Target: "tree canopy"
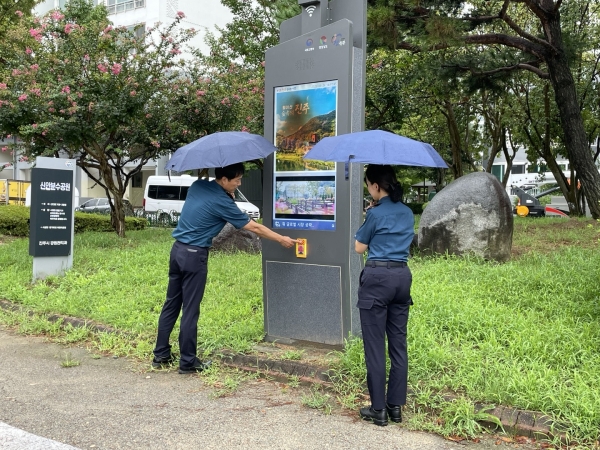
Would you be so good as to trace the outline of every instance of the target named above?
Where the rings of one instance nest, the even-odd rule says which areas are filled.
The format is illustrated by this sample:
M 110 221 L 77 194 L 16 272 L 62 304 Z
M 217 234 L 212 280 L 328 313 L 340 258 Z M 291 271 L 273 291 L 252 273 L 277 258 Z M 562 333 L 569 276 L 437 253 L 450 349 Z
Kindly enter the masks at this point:
M 76 159 L 78 166 L 106 192 L 111 204 L 113 226 L 119 235 L 124 236 L 124 214 L 122 200 L 130 180 L 146 163 L 207 133 L 229 128 L 237 100 L 219 80 L 207 78 L 181 58 L 182 48 L 195 32 L 176 27 L 185 14 L 178 11 L 176 21 L 165 27 L 157 26 L 136 35 L 123 27 L 112 27 L 105 6 L 94 6 L 86 0 L 71 0 L 62 11 L 54 10 L 42 18 L 22 16 L 18 28 L 17 50 L 6 59 L 10 72 L 0 80 L 0 134 L 18 134 L 24 144 L 26 157 L 45 156 L 65 156 Z
M 595 126 L 585 119 L 583 98 L 590 95 L 590 86 L 597 85 L 598 67 L 597 47 L 598 2 L 586 0 L 577 0 L 566 2 L 547 0 L 516 0 L 464 2 L 455 0 L 414 2 L 380 0 L 369 0 L 368 37 L 371 48 L 382 47 L 395 51 L 408 51 L 412 53 L 439 52 L 449 49 L 458 49 L 450 60 L 440 58 L 440 69 L 454 72 L 455 77 L 471 85 L 471 89 L 487 89 L 500 87 L 517 72 L 524 71 L 534 74 L 541 80 L 549 80 L 561 130 L 559 139 L 580 180 L 593 216 L 600 217 L 600 178 L 590 146 L 593 136 L 587 132 Z

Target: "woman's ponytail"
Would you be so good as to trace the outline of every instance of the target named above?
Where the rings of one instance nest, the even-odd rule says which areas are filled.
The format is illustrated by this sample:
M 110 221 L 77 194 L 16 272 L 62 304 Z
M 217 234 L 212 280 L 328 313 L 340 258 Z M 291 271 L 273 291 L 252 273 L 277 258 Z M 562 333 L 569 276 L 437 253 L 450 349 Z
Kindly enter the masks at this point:
M 390 190 L 388 194 L 392 202 L 396 203 L 398 202 L 402 202 L 403 196 L 403 189 L 401 185 L 399 184 L 397 180 L 394 180 L 390 185 Z

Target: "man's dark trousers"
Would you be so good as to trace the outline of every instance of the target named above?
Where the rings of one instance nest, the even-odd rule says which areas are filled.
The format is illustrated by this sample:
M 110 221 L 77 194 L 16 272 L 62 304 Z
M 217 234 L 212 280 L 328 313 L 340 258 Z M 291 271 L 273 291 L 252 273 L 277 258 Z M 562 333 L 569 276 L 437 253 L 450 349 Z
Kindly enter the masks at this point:
M 358 298 L 358 302 L 367 371 L 367 381 L 372 407 L 377 410 L 385 409 L 387 403 L 391 405 L 402 405 L 406 404 L 408 367 L 407 344 L 407 325 L 411 300 L 410 292 L 412 277 L 409 267 L 369 267 L 368 262 L 361 276 Z M 391 364 L 386 397 L 386 369 L 385 338 L 387 334 L 388 348 Z
M 170 254 L 169 277 L 166 299 L 159 318 L 157 340 L 154 354 L 157 359 L 170 357 L 171 348 L 169 338 L 181 310 L 183 311 L 180 326 L 179 340 L 180 352 L 180 368 L 192 368 L 196 362 L 197 340 L 197 328 L 200 305 L 204 293 L 207 277 L 208 248 L 190 245 L 175 241 Z

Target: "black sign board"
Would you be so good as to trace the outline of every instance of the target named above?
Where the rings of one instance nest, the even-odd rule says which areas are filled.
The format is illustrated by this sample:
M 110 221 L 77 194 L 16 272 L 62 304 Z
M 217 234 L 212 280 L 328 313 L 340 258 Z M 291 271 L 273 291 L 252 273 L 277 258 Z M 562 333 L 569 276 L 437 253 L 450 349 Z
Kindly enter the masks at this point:
M 71 251 L 73 203 L 73 171 L 56 169 L 40 168 L 34 168 L 32 171 L 31 192 L 30 231 L 29 252 L 30 256 L 68 256 Z

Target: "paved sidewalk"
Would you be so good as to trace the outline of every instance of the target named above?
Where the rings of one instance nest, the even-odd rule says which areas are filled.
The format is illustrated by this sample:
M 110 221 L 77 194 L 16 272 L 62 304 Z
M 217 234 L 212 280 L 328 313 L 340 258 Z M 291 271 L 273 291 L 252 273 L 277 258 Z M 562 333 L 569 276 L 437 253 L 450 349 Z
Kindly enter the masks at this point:
M 0 422 L 0 449 L 7 450 L 21 450 L 25 449 L 32 450 L 76 450 L 76 448 L 71 446 L 34 435 Z
M 106 357 L 96 359 L 85 349 L 64 347 L 46 342 L 41 338 L 15 335 L 0 328 L 0 421 L 24 431 L 19 433 L 3 424 L 0 430 L 0 449 L 63 449 L 58 442 L 83 449 L 200 449 L 243 448 L 272 449 L 363 449 L 370 448 L 411 450 L 432 449 L 448 450 L 463 449 L 480 450 L 500 447 L 492 441 L 458 444 L 433 435 L 408 431 L 401 425 L 391 424 L 387 427 L 378 427 L 338 412 L 328 415 L 301 406 L 301 396 L 295 388 L 284 392 L 279 383 L 266 381 L 249 381 L 231 396 L 214 399 L 211 395 L 213 389 L 203 385 L 202 377 L 194 375 L 180 375 L 173 371 L 148 372 L 126 359 Z M 70 358 L 81 362 L 79 366 L 66 368 L 60 366 L 68 352 Z M 53 440 L 40 447 L 34 435 Z

